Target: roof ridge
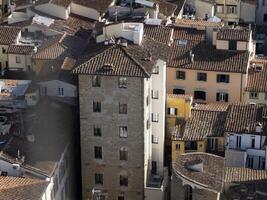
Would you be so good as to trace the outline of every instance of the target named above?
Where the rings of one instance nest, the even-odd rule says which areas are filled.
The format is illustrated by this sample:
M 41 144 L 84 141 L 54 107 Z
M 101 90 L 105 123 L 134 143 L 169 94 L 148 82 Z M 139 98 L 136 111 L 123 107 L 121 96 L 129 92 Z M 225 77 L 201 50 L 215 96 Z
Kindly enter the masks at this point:
M 119 45 L 120 50 L 121 48 L 125 54 L 134 62 L 142 69 L 147 76 L 151 76 L 149 74 L 143 65 L 138 62 L 135 58 L 134 59 L 128 51 L 127 53 L 127 50 L 120 46 Z

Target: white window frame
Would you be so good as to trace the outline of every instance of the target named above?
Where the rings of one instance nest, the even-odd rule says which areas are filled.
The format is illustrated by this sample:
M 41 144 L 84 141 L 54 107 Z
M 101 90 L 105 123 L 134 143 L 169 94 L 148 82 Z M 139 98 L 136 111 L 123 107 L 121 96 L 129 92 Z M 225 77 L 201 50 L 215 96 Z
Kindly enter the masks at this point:
M 120 138 L 127 138 L 128 136 L 128 131 L 127 133 L 128 129 L 127 126 L 120 126 L 119 129 L 119 134 Z
M 159 113 L 152 113 L 152 122 L 159 122 Z

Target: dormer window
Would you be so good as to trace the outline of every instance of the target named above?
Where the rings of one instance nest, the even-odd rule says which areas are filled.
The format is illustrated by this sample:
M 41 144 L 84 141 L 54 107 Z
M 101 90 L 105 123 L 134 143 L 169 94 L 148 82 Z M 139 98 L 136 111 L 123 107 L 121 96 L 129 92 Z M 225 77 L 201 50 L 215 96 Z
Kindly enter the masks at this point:
M 187 40 L 178 40 L 177 43 L 179 46 L 186 46 L 188 42 Z

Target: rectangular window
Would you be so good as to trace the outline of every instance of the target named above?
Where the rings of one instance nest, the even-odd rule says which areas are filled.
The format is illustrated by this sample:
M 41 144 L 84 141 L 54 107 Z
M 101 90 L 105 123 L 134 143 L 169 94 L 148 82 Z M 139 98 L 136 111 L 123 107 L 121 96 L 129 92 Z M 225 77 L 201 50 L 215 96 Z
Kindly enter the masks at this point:
M 206 98 L 206 92 L 204 91 L 194 91 L 194 99 L 199 100 L 204 100 L 205 102 Z
M 168 115 L 175 115 L 176 116 L 178 112 L 178 109 L 176 108 L 168 108 Z
M 178 79 L 185 80 L 186 78 L 186 72 L 184 71 L 176 71 L 176 79 Z
M 102 185 L 103 185 L 103 174 L 96 173 L 95 176 L 95 184 Z
M 217 82 L 220 83 L 229 83 L 230 79 L 229 75 L 225 74 L 217 74 Z
M 2 53 L 5 54 L 6 53 L 6 49 L 4 48 L 2 48 Z
M 227 8 L 227 13 L 230 14 L 236 14 L 237 12 L 237 6 L 233 5 L 228 5 Z
M 127 114 L 127 104 L 123 104 L 119 103 L 119 114 Z
M 257 92 L 250 92 L 250 99 L 258 99 L 259 97 Z
M 229 50 L 236 51 L 237 49 L 237 41 L 235 40 L 229 40 Z
M 159 98 L 159 94 L 158 90 L 152 90 L 152 99 L 158 99 Z
M 58 95 L 60 96 L 64 96 L 64 88 L 58 88 Z
M 20 56 L 16 56 L 16 63 L 21 63 L 21 59 Z
M 92 87 L 100 87 L 101 85 L 101 81 L 100 76 L 95 75 L 93 76 L 92 77 Z
M 228 95 L 229 97 L 228 93 L 220 92 L 218 93 L 216 93 L 216 101 L 224 102 L 228 102 Z
M 214 151 L 216 150 L 217 152 L 218 148 L 218 139 L 216 138 L 208 138 L 207 143 L 208 141 L 208 146 L 209 150 Z
M 154 66 L 152 70 L 152 73 L 155 74 L 159 74 L 159 66 Z
M 152 122 L 158 122 L 159 120 L 159 114 L 157 113 L 152 113 Z
M 118 200 L 125 200 L 124 196 L 120 196 L 119 195 Z
M 127 88 L 127 78 L 125 77 L 119 77 L 119 81 L 118 79 L 119 83 L 119 88 Z
M 102 136 L 101 129 L 102 128 L 98 125 L 95 125 L 94 128 L 94 136 Z
M 150 119 L 148 119 L 147 122 L 147 131 L 150 127 Z
M 264 14 L 264 20 L 263 18 L 264 22 L 267 22 L 267 14 Z
M 207 73 L 198 72 L 197 75 L 197 80 L 200 81 L 207 81 Z
M 176 144 L 176 150 L 180 150 L 180 144 Z
M 96 146 L 94 148 L 95 158 L 98 159 L 102 159 L 102 147 Z
M 241 147 L 241 136 L 237 136 L 236 139 L 236 146 L 239 150 Z
M 253 168 L 254 163 L 253 158 L 254 157 L 248 157 L 247 160 L 247 167 L 249 168 Z
M 158 144 L 158 137 L 154 135 L 152 135 L 152 143 L 154 144 Z
M 121 126 L 119 129 L 119 134 L 121 138 L 127 138 L 128 136 L 127 131 L 127 127 L 125 126 Z
M 128 186 L 128 177 L 124 175 L 120 175 L 120 186 Z
M 94 100 L 93 105 L 93 112 L 101 112 L 101 102 L 95 102 Z
M 223 13 L 224 13 L 224 5 L 216 5 L 216 12 L 220 14 Z
M 251 148 L 253 148 L 254 150 L 255 146 L 255 137 L 251 137 Z
M 120 160 L 123 161 L 127 161 L 127 159 L 128 155 L 126 154 L 128 154 L 127 149 L 126 147 L 122 147 L 121 149 L 120 147 Z
M 173 94 L 185 94 L 185 90 L 183 89 L 173 89 Z

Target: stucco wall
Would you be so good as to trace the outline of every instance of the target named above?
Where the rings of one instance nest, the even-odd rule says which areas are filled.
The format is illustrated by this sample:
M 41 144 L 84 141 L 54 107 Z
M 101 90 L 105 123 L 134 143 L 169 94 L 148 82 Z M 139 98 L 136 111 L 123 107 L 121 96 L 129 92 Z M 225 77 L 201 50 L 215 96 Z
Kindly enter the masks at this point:
M 208 71 L 188 70 L 190 69 L 185 70 L 181 69 L 180 71 L 186 71 L 186 80 L 180 80 L 176 79 L 176 71 L 180 69 L 173 68 L 167 67 L 167 93 L 173 93 L 173 89 L 177 88 L 180 89 L 184 89 L 186 94 L 194 95 L 194 90 L 201 90 L 206 91 L 206 101 L 211 103 L 212 102 L 216 102 L 216 92 L 227 92 L 229 95 L 229 102 L 236 102 L 241 101 L 243 88 L 245 87 L 245 74 L 235 73 L 230 73 L 218 72 Z M 230 74 L 230 79 L 229 83 L 217 83 L 216 78 L 218 74 Z M 207 72 L 207 82 L 201 81 L 197 81 L 197 72 Z
M 29 66 L 31 69 L 32 67 L 31 57 L 30 55 L 16 54 L 8 54 L 8 58 L 9 66 L 10 69 L 24 69 L 22 70 L 27 71 Z M 21 62 L 19 63 L 16 62 L 16 57 L 20 57 Z
M 58 6 L 54 4 L 48 3 L 44 4 L 43 4 L 36 6 L 35 5 L 35 9 L 48 14 L 62 19 L 66 19 L 68 18 L 70 13 L 69 14 L 69 9 L 67 8 L 63 8 L 65 7 Z

